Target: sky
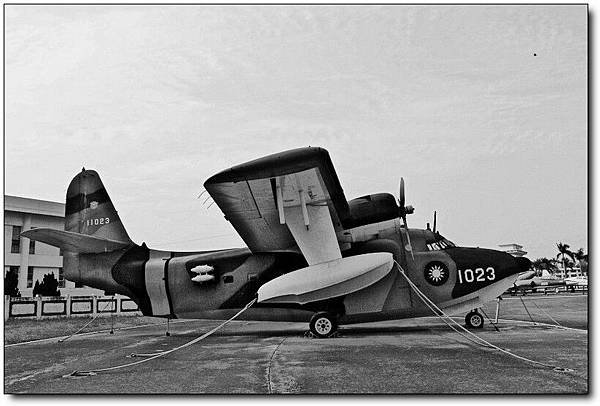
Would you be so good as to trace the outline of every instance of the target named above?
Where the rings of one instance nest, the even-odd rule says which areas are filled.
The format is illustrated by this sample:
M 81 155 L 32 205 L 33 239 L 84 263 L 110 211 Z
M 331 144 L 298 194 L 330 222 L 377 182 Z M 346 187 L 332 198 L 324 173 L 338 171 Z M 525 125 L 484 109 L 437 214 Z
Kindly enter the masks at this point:
M 320 146 L 328 149 L 347 199 L 382 191 L 397 195 L 400 176 L 405 178 L 407 203 L 416 206 L 408 226 L 423 229 L 437 210 L 438 231 L 459 245 L 497 248 L 497 244 L 516 243 L 523 245 L 530 258 L 555 257 L 557 241 L 588 251 L 587 12 L 585 5 L 497 6 L 24 6 L 5 5 L 5 194 L 63 202 L 69 181 L 83 167 L 97 170 L 132 240 L 156 249 L 195 250 L 245 246 L 216 205 L 203 204 L 203 181 L 218 171 L 271 153 L 304 146 Z

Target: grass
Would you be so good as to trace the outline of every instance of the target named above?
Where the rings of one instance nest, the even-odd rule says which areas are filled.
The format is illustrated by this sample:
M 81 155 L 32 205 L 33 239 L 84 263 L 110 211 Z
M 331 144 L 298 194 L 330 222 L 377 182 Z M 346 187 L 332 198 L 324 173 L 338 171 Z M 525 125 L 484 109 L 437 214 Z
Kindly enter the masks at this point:
M 9 344 L 40 339 L 58 337 L 68 335 L 77 331 L 92 319 L 92 317 L 76 317 L 72 318 L 60 317 L 62 318 L 42 319 L 42 320 L 19 318 L 10 319 L 4 322 L 4 340 L 5 344 Z M 161 321 L 155 318 L 140 316 L 114 316 L 113 325 L 115 329 L 139 325 L 160 323 Z M 97 318 L 79 333 L 83 333 L 111 329 L 111 317 L 103 316 Z

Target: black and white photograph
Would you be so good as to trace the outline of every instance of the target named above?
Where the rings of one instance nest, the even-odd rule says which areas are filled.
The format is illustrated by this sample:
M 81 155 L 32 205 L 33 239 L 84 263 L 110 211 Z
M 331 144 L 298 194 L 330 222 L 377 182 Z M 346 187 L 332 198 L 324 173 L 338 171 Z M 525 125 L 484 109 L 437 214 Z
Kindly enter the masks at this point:
M 590 395 L 588 326 L 590 115 L 590 11 L 587 4 L 76 4 L 4 3 L 3 7 L 4 283 L 4 394 L 14 401 L 25 395 L 367 395 Z

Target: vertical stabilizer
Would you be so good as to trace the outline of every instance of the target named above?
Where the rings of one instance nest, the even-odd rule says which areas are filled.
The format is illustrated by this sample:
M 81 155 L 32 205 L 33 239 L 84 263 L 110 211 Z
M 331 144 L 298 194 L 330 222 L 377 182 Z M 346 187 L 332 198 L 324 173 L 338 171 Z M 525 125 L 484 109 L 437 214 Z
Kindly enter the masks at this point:
M 131 243 L 130 239 L 97 172 L 85 169 L 73 178 L 67 190 L 65 216 L 65 230 L 96 237 Z

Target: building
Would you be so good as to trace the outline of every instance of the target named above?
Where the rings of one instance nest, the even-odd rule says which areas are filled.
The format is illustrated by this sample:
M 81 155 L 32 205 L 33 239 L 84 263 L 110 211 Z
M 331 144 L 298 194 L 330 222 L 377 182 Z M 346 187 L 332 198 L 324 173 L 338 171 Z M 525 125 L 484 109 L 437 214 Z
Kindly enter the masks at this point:
M 523 250 L 523 246 L 520 245 L 515 243 L 510 243 L 512 244 L 498 244 L 501 249 L 501 250 L 510 254 L 513 256 L 517 257 L 521 257 L 527 254 L 527 252 Z
M 75 286 L 75 283 L 65 280 L 63 274 L 63 262 L 62 253 L 59 248 L 25 238 L 20 236 L 22 232 L 30 229 L 43 227 L 64 230 L 64 221 L 65 205 L 61 203 L 4 195 L 4 276 L 10 270 L 16 271 L 18 275 L 18 289 L 23 297 L 32 296 L 33 287 L 36 281 L 42 281 L 45 274 L 53 273 L 58 281 L 61 295 L 73 295 L 77 296 L 96 295 L 103 295 L 102 291 L 83 286 Z
M 588 276 L 587 275 L 586 273 L 582 271 L 581 267 L 579 265 L 575 265 L 572 267 L 567 266 L 566 273 L 562 265 L 559 261 L 558 266 L 558 276 L 562 277 L 563 278 L 576 278 L 584 276 Z

